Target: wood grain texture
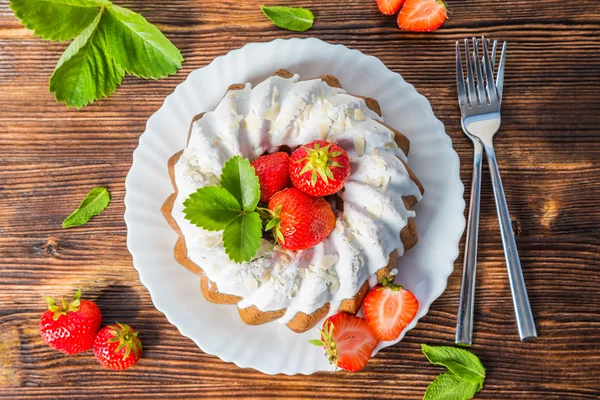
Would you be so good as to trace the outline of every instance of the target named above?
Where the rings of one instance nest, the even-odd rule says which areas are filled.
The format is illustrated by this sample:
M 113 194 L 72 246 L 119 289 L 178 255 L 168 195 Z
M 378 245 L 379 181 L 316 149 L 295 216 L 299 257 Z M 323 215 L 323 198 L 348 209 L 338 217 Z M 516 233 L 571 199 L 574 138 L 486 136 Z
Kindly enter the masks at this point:
M 297 35 L 273 27 L 258 10 L 263 1 L 228 2 L 208 0 L 115 1 L 140 12 L 156 25 L 181 49 L 186 60 L 179 74 L 156 82 L 127 77 L 115 95 L 78 111 L 56 103 L 46 87 L 55 64 L 66 44 L 41 41 L 21 26 L 8 8 L 8 0 L 0 0 L 0 399 L 12 399 L 130 398 L 135 399 L 237 398 L 334 399 L 418 399 L 441 369 L 430 365 L 419 351 L 419 343 L 452 345 L 458 301 L 462 251 L 444 294 L 433 304 L 430 311 L 399 345 L 383 350 L 361 374 L 316 374 L 312 376 L 267 376 L 223 362 L 199 350 L 154 308 L 147 291 L 139 282 L 126 247 L 126 229 L 123 219 L 124 180 L 147 118 L 160 107 L 166 95 L 193 70 L 209 63 L 213 58 L 252 41 L 267 41 L 281 37 L 315 37 L 354 48 L 379 58 L 428 97 L 438 118 L 444 123 L 462 162 L 461 173 L 469 197 L 472 146 L 460 130 L 454 79 L 454 40 L 480 34 L 509 41 L 502 130 L 495 141 L 502 175 L 540 338 L 536 343 L 522 343 L 518 340 L 490 182 L 486 173 L 483 180 L 474 346 L 489 374 L 479 399 L 600 399 L 600 87 L 600 2 L 593 0 L 504 0 L 447 0 L 453 14 L 441 30 L 430 34 L 412 34 L 398 31 L 393 18 L 379 15 L 374 0 L 266 2 L 302 6 L 312 9 L 317 19 L 313 30 Z M 45 347 L 37 331 L 38 319 L 44 308 L 43 295 L 70 295 L 78 286 L 103 309 L 105 322 L 120 320 L 140 328 L 146 356 L 135 368 L 117 374 L 99 367 L 90 352 L 70 358 Z M 59 226 L 90 188 L 106 184 L 114 199 L 104 213 L 79 229 L 63 230 Z

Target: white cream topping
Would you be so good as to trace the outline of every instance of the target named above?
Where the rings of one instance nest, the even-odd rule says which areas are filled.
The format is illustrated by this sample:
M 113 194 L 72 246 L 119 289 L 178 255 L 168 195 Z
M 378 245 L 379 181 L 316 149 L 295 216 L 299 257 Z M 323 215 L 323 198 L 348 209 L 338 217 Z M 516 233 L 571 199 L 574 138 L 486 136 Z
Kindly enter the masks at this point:
M 395 144 L 393 132 L 378 122 L 383 119 L 366 107 L 364 100 L 347 94 L 344 90 L 331 87 L 319 79 L 300 81 L 298 74 L 289 79 L 273 76 L 254 87 L 247 83 L 243 89 L 229 91 L 214 111 L 205 113 L 203 117 L 194 123 L 188 145 L 175 166 L 175 180 L 179 191 L 172 214 L 182 231 L 190 260 L 199 265 L 220 292 L 243 297 L 237 306 L 244 308 L 254 305 L 263 312 L 288 308 L 279 322 L 286 323 L 298 312 L 311 313 L 329 302 L 331 315 L 336 312 L 342 300 L 352 298 L 367 279 L 373 287 L 375 273 L 388 264 L 390 253 L 396 249 L 400 257 L 404 251 L 399 233 L 415 213 L 405 208 L 401 196 L 414 196 L 420 201 L 421 195 L 417 185 L 410 179 L 403 162 L 407 157 Z M 335 229 L 323 242 L 311 249 L 293 252 L 264 240 L 256 257 L 248 263 L 237 264 L 229 259 L 224 250 L 221 232 L 209 232 L 190 224 L 183 216 L 183 201 L 200 187 L 218 184 L 222 167 L 231 156 L 238 155 L 253 160 L 265 152 L 274 152 L 284 144 L 293 149 L 317 139 L 323 139 L 337 143 L 348 153 L 352 168 L 349 180 L 340 196 L 344 202 L 344 210 L 337 212 Z

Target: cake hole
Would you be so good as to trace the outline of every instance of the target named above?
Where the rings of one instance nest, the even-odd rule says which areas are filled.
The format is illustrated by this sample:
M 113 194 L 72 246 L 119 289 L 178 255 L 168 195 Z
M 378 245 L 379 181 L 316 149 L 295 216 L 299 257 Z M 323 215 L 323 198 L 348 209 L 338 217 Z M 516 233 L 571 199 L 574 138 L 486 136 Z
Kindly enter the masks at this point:
M 283 145 L 279 147 L 278 151 L 281 152 L 285 152 L 289 154 L 293 153 L 290 147 L 286 145 Z

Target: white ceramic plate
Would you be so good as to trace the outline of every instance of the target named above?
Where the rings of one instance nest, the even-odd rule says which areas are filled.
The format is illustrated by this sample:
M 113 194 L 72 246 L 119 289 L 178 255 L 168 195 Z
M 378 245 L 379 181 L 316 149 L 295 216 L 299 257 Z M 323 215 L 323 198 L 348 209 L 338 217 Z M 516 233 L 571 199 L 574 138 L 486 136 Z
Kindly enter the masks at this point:
M 127 244 L 142 283 L 147 287 L 155 305 L 182 334 L 190 338 L 205 352 L 242 367 L 250 367 L 268 374 L 310 374 L 317 371 L 333 370 L 326 360 L 323 350 L 307 343 L 309 339 L 319 337 L 318 326 L 303 334 L 295 334 L 282 324 L 275 322 L 259 326 L 248 326 L 241 321 L 234 306 L 211 304 L 203 298 L 199 285 L 199 278 L 178 264 L 173 257 L 173 249 L 177 236 L 163 218 L 159 207 L 173 191 L 167 172 L 167 159 L 185 146 L 189 124 L 195 114 L 214 109 L 230 84 L 250 82 L 256 84 L 283 67 L 305 79 L 330 74 L 336 76 L 349 93 L 373 97 L 379 101 L 386 122 L 406 135 L 411 141 L 409 164 L 426 188 L 425 198 L 416 206 L 419 244 L 400 258 L 398 281 L 414 292 L 419 302 L 419 309 L 416 317 L 401 336 L 426 314 L 432 302 L 442 294 L 458 254 L 458 243 L 465 227 L 463 189 L 459 174 L 459 160 L 441 122 L 434 116 L 429 102 L 398 74 L 391 71 L 378 59 L 340 45 L 331 45 L 317 39 L 303 39 L 277 40 L 267 43 L 252 43 L 216 59 L 206 67 L 195 70 L 166 99 L 162 107 L 148 120 L 146 129 L 133 156 L 133 163 L 126 180 L 125 219 L 128 228 Z M 392 344 L 383 342 L 375 351 Z

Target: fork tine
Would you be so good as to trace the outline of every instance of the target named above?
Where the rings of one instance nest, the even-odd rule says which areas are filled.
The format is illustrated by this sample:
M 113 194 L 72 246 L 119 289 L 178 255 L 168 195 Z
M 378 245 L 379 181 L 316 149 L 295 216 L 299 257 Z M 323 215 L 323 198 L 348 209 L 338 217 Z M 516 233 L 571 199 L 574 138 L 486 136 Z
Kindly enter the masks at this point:
M 483 40 L 484 52 L 484 56 L 483 54 L 486 76 L 486 81 L 487 85 L 486 90 L 488 97 L 490 101 L 498 99 L 498 95 L 496 89 L 493 76 L 492 68 L 493 68 L 490 62 L 489 53 L 488 41 Z
M 469 104 L 472 106 L 476 105 L 476 94 L 474 81 L 473 68 L 469 47 L 469 43 L 468 39 L 464 39 L 465 46 L 465 50 L 467 73 L 468 96 Z
M 474 65 L 476 70 L 477 78 L 477 87 L 478 97 L 480 104 L 487 102 L 484 83 L 483 78 L 483 73 L 480 59 L 479 54 L 479 40 L 474 38 L 473 39 L 474 54 L 473 57 Z
M 500 103 L 502 100 L 503 91 L 504 73 L 504 69 L 506 57 L 507 42 L 505 41 L 502 46 L 502 50 L 498 67 L 496 81 L 496 85 L 498 96 Z
M 492 69 L 492 75 L 494 72 L 495 64 L 497 48 L 497 40 L 494 40 L 492 47 L 491 63 Z M 489 45 L 489 40 L 488 43 Z
M 456 68 L 457 88 L 459 104 L 462 106 L 467 104 L 467 98 L 464 78 L 462 62 L 460 53 L 461 53 L 459 41 L 456 41 Z
M 493 44 L 489 39 L 488 39 L 486 39 L 488 45 L 488 49 L 491 45 L 492 49 L 491 56 L 490 55 L 491 69 L 492 75 L 494 75 L 495 69 L 495 63 L 497 47 L 497 40 L 494 40 Z M 485 64 L 483 60 L 483 56 L 482 58 L 482 63 L 484 63 Z

